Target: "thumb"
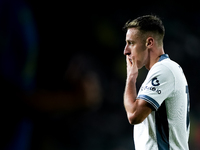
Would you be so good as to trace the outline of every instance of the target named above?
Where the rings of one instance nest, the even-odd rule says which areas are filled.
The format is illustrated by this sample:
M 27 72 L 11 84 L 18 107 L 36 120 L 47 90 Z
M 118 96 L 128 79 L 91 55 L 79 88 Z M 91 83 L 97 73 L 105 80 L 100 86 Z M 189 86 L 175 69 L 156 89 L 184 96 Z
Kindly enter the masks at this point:
M 126 59 L 127 66 L 132 66 L 132 63 L 129 58 L 127 54 Z

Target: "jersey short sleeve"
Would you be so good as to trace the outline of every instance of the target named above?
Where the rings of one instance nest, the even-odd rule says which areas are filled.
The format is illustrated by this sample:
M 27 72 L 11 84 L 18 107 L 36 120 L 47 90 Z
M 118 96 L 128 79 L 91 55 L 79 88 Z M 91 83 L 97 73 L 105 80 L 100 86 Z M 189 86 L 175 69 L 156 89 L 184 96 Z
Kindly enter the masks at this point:
M 173 74 L 169 68 L 161 63 L 162 62 L 158 62 L 152 67 L 147 76 L 139 91 L 137 98 L 138 99 L 142 99 L 146 101 L 152 105 L 155 110 L 156 110 L 159 108 L 163 101 L 167 99 L 175 88 L 174 81 L 175 80 Z

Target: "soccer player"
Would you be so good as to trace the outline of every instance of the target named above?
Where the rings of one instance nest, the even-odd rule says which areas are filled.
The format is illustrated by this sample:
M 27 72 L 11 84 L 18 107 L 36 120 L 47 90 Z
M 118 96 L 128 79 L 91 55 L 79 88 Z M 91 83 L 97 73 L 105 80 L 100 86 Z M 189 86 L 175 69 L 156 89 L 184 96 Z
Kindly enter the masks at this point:
M 152 15 L 148 15 L 139 17 L 132 21 L 127 22 L 124 27 L 126 30 L 126 45 L 124 51 L 124 55 L 126 55 L 127 71 L 127 76 L 124 97 L 124 104 L 129 122 L 134 125 L 134 141 L 136 150 L 189 150 L 188 143 L 190 125 L 189 118 L 189 100 L 188 85 L 184 74 L 179 64 L 171 60 L 168 55 L 164 53 L 163 45 L 163 41 L 165 30 L 161 20 L 157 17 Z M 136 82 L 138 74 L 138 69 L 142 68 L 144 65 L 149 71 L 147 76 L 140 88 L 138 95 L 136 89 Z

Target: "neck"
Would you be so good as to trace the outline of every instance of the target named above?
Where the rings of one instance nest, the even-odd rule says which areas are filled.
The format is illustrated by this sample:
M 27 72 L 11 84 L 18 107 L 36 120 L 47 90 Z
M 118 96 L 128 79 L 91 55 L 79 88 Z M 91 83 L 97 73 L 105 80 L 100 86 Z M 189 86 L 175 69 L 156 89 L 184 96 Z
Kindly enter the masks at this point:
M 159 61 L 161 55 L 165 54 L 164 51 L 163 47 L 160 48 L 149 50 L 149 63 L 148 63 L 145 65 L 146 69 L 150 70 L 151 69 L 153 65 Z

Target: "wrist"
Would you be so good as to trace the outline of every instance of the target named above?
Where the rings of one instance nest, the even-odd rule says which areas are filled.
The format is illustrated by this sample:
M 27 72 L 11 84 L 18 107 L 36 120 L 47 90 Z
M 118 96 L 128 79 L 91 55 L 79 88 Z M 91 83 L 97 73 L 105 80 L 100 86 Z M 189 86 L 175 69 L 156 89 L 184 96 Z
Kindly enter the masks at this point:
M 137 75 L 131 75 L 133 74 L 127 76 L 127 82 L 129 82 L 136 83 L 137 79 Z

